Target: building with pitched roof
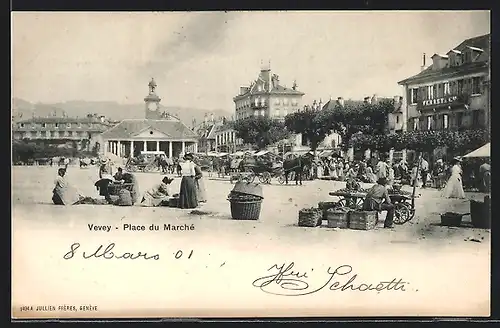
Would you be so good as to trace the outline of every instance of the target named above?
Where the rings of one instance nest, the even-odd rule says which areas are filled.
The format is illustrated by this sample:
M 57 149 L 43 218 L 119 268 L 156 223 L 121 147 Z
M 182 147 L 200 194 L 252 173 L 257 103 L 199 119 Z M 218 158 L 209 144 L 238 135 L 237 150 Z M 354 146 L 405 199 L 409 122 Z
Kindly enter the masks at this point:
M 295 81 L 292 88 L 288 88 L 280 84 L 279 76 L 271 72 L 270 64 L 268 65 L 262 65 L 260 73 L 257 79 L 248 86 L 242 86 L 238 95 L 233 98 L 235 105 L 235 119 L 238 120 L 253 116 L 262 116 L 279 119 L 283 119 L 289 113 L 299 110 L 302 106 L 302 98 L 305 94 L 299 90 Z
M 171 158 L 187 152 L 197 152 L 198 142 L 198 138 L 197 134 L 176 117 L 159 112 L 160 108 L 159 104 L 161 100 L 155 93 L 157 85 L 153 78 L 149 84 L 149 94 L 144 98 L 145 104 L 145 119 L 127 119 L 122 121 L 115 126 L 104 132 L 101 136 L 105 144 L 105 153 L 109 152 L 121 157 L 136 157 L 142 152 L 156 152 L 163 151 Z
M 102 142 L 100 135 L 113 124 L 103 116 L 92 115 L 90 114 L 86 117 L 81 118 L 52 116 L 48 117 L 34 117 L 13 123 L 12 135 L 15 140 L 28 140 L 39 143 L 62 145 L 69 145 L 78 149 L 91 150 L 98 144 L 97 148 L 99 149 Z
M 489 128 L 490 106 L 489 94 L 490 90 L 490 51 L 491 35 L 487 34 L 465 40 L 445 54 L 435 54 L 431 57 L 432 61 L 431 66 L 426 66 L 424 54 L 421 72 L 415 75 L 398 82 L 398 84 L 404 87 L 404 107 L 402 111 L 406 112 L 408 130 L 432 130 L 470 128 Z

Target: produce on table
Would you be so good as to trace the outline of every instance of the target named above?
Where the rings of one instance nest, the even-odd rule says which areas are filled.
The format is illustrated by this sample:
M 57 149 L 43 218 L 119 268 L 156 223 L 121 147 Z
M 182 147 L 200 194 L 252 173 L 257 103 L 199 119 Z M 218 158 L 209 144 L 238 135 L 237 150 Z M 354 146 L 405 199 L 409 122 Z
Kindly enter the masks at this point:
M 350 193 L 354 192 L 359 193 L 364 193 L 368 192 L 369 189 L 359 188 L 358 190 L 354 190 L 346 188 L 343 188 L 339 189 L 335 192 L 346 193 Z

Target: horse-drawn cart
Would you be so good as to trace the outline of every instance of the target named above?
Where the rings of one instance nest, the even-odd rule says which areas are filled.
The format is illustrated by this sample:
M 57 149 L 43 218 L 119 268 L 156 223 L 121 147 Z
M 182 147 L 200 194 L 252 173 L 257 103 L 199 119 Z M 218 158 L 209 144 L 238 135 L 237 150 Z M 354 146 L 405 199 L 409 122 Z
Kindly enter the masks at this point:
M 415 208 L 412 199 L 417 197 L 407 192 L 391 190 L 389 194 L 391 201 L 395 208 L 394 215 L 394 223 L 400 225 L 412 220 L 415 215 Z M 367 193 L 366 190 L 353 191 L 345 190 L 338 190 L 340 191 L 330 192 L 329 195 L 339 197 L 338 205 L 342 207 L 347 207 L 356 210 L 361 210 Z
M 125 168 L 127 171 L 132 172 L 152 172 L 159 169 L 158 168 L 159 166 L 157 161 L 155 157 L 151 156 L 142 156 L 144 157 L 134 158 L 129 158 L 126 163 Z

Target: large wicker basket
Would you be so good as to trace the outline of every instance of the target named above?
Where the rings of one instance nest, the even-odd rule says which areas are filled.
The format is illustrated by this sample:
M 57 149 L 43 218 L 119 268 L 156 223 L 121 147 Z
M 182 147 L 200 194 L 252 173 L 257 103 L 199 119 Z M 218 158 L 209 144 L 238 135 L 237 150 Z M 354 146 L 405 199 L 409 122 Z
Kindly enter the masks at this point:
M 342 228 L 344 229 L 349 227 L 349 213 L 348 211 L 344 211 L 334 208 L 330 208 L 323 213 L 325 213 L 325 217 L 324 217 L 328 222 L 328 227 L 331 228 Z
M 375 229 L 377 222 L 377 211 L 351 211 L 349 214 L 349 228 L 359 230 L 370 230 Z
M 323 216 L 323 212 L 321 209 L 317 208 L 307 208 L 300 210 L 299 213 L 298 225 L 302 227 L 317 227 L 321 225 L 322 223 Z
M 231 213 L 232 218 L 236 220 L 258 220 L 260 216 L 261 207 L 262 199 L 244 201 L 233 199 L 229 199 L 230 203 Z

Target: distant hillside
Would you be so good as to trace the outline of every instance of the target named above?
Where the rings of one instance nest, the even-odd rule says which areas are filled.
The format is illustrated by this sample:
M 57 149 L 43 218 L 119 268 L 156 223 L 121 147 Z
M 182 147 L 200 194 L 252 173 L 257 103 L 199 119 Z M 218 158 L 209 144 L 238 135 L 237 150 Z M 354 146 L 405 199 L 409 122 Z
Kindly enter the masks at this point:
M 71 101 L 51 104 L 39 103 L 34 104 L 19 98 L 12 98 L 12 114 L 15 118 L 15 120 L 31 118 L 34 112 L 36 116 L 49 116 L 55 113 L 61 117 L 64 111 L 69 117 L 83 117 L 90 113 L 95 113 L 105 116 L 114 120 L 120 120 L 130 118 L 144 118 L 145 109 L 144 103 L 132 104 L 120 104 L 116 102 L 90 101 Z M 215 118 L 225 116 L 229 118 L 232 114 L 227 111 L 218 109 L 214 110 L 210 110 L 195 108 L 162 106 L 161 111 L 166 111 L 182 120 L 187 126 L 191 127 L 193 118 L 196 119 L 197 125 L 203 121 L 205 114 L 213 114 Z

